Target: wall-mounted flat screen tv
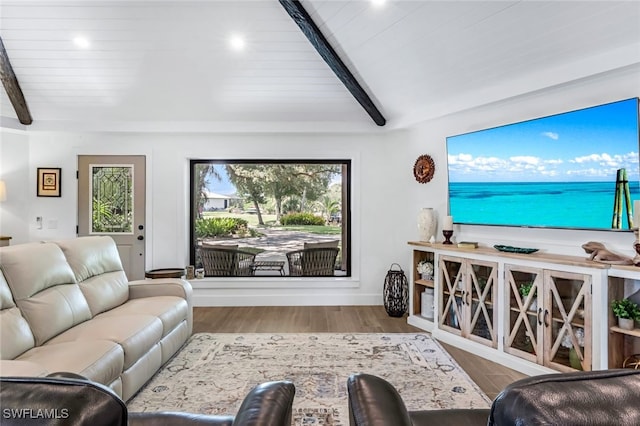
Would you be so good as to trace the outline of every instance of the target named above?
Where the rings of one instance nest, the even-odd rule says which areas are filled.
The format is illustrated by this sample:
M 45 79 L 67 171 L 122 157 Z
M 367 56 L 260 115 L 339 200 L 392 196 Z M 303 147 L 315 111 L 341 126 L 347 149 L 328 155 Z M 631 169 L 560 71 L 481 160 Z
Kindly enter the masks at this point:
M 484 130 L 447 137 L 449 208 L 456 224 L 587 229 L 629 229 L 629 210 L 633 210 L 633 201 L 640 199 L 639 130 L 638 98 L 625 100 Z M 622 179 L 625 172 L 628 187 Z

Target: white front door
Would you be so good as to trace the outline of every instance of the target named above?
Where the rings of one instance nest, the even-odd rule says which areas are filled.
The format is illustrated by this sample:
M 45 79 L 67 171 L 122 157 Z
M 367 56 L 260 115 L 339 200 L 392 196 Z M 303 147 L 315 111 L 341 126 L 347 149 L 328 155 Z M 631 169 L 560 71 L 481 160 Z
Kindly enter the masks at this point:
M 129 280 L 143 279 L 145 271 L 145 165 L 146 161 L 145 156 L 86 156 L 80 155 L 78 159 L 78 236 L 97 235 L 107 235 L 112 237 L 116 243 L 125 272 Z

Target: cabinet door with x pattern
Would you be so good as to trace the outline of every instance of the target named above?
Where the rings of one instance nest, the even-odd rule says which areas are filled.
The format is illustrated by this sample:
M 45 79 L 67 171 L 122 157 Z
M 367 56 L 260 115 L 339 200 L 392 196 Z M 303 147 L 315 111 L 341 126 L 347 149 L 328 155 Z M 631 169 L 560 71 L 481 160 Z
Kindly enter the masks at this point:
M 440 278 L 439 295 L 439 327 L 455 334 L 497 348 L 497 333 L 496 329 L 497 317 L 497 311 L 494 306 L 497 296 L 497 263 L 473 259 L 466 259 L 449 256 L 441 256 L 439 263 Z

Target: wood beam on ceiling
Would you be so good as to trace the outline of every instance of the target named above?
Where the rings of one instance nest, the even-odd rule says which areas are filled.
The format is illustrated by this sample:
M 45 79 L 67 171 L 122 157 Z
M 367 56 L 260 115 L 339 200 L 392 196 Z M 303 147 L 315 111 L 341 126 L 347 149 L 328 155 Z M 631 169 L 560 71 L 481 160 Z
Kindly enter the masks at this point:
M 33 121 L 24 96 L 10 62 L 4 45 L 2 40 L 0 37 L 0 79 L 13 106 L 20 123 L 24 125 L 29 125 Z
M 355 78 L 351 72 L 340 58 L 321 32 L 310 16 L 298 0 L 279 0 L 280 3 L 299 27 L 320 55 L 355 98 L 371 117 L 377 125 L 382 126 L 386 125 L 386 120 L 374 104 L 366 92 Z

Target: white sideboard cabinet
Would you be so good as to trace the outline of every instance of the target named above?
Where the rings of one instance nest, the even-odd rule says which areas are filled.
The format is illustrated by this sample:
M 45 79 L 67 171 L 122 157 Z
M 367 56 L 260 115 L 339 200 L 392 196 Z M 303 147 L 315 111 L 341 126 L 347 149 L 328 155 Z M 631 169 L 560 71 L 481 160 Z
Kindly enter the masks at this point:
M 640 354 L 640 329 L 624 331 L 617 328 L 610 307 L 611 299 L 627 297 L 637 291 L 640 297 L 640 267 L 613 267 L 608 264 L 590 261 L 585 257 L 559 255 L 538 252 L 529 254 L 508 253 L 485 247 L 469 248 L 423 242 L 409 242 L 413 267 L 410 274 L 410 309 L 408 323 L 430 332 L 437 339 L 527 374 L 542 374 L 550 372 L 618 368 L 632 361 L 635 354 Z M 428 261 L 434 265 L 433 280 L 425 280 L 418 276 L 416 266 L 421 261 Z M 426 288 L 432 288 L 435 296 L 433 312 L 423 313 L 422 297 Z

